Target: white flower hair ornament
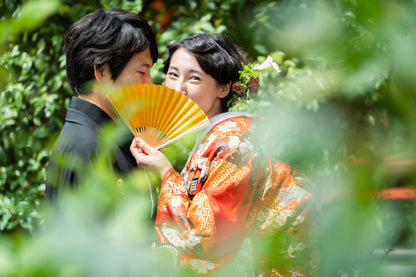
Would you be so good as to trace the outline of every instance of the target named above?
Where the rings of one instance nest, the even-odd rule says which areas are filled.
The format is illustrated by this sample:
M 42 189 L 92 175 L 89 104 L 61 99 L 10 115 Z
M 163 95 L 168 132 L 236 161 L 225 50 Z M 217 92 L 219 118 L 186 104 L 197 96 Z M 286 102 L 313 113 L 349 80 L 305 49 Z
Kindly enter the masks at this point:
M 264 62 L 260 64 L 257 64 L 252 67 L 251 64 L 246 64 L 248 65 L 243 64 L 243 70 L 239 71 L 240 75 L 239 81 L 233 83 L 232 88 L 234 92 L 241 96 L 249 98 L 249 93 L 254 93 L 258 90 L 260 83 L 262 80 L 262 71 L 270 69 L 274 69 L 278 73 L 280 72 L 280 68 L 274 61 L 271 56 L 268 56 Z
M 275 69 L 278 73 L 280 72 L 280 68 L 279 67 L 273 60 L 271 56 L 268 56 L 264 62 L 262 64 L 258 64 L 254 66 L 254 69 L 263 70 L 261 71 L 268 69 Z

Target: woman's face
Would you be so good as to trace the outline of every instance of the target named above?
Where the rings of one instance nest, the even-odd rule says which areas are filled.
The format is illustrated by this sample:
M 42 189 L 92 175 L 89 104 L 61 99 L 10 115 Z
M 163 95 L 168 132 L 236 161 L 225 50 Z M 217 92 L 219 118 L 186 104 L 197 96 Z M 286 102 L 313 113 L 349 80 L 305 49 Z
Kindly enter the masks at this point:
M 172 55 L 165 81 L 165 86 L 182 93 L 187 96 L 197 104 L 204 112 L 209 119 L 221 113 L 221 98 L 225 97 L 229 92 L 229 85 L 219 85 L 215 79 L 204 71 L 203 71 L 192 52 L 189 51 L 184 48 L 178 48 Z

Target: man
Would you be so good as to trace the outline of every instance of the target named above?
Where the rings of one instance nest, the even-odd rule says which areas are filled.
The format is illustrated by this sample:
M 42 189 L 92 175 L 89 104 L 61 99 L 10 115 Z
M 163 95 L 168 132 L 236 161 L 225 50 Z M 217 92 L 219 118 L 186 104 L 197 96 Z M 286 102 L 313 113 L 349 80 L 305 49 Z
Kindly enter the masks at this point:
M 154 34 L 146 20 L 137 14 L 121 10 L 100 10 L 86 15 L 70 27 L 65 36 L 64 52 L 66 57 L 66 67 L 67 79 L 74 93 L 70 107 L 67 112 L 64 125 L 53 149 L 46 176 L 46 199 L 55 200 L 60 192 L 68 187 L 79 185 L 97 155 L 99 134 L 103 126 L 113 120 L 118 122 L 117 115 L 107 97 L 105 88 L 109 86 L 121 87 L 141 83 L 151 83 L 150 69 L 157 60 L 158 54 L 157 46 Z M 124 139 L 125 145 L 115 147 L 112 156 L 108 157 L 115 171 L 124 173 L 138 167 L 128 148 L 133 137 L 129 135 Z

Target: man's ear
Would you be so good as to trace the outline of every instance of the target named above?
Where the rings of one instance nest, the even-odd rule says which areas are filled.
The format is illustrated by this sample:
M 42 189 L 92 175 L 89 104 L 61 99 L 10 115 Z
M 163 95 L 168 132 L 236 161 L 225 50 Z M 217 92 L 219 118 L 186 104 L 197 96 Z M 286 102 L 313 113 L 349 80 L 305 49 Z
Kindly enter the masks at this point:
M 222 85 L 220 87 L 219 97 L 222 98 L 226 97 L 230 92 L 231 86 L 231 80 L 228 84 Z
M 104 64 L 104 65 L 98 68 L 96 64 L 94 66 L 94 71 L 95 79 L 99 82 L 101 82 L 107 80 L 111 80 L 111 73 L 109 69 L 109 67 L 107 63 Z

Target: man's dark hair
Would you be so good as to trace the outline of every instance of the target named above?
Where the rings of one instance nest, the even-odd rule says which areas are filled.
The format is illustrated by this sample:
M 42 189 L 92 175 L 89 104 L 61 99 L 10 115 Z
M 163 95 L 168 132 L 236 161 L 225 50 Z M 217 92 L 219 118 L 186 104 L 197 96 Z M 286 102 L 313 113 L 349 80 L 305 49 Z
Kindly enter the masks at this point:
M 228 84 L 231 80 L 231 84 L 239 80 L 239 71 L 243 70 L 242 63 L 247 64 L 246 54 L 240 47 L 224 36 L 218 34 L 200 33 L 171 44 L 167 46 L 168 58 L 165 62 L 163 72 L 167 74 L 172 56 L 177 49 L 184 48 L 193 53 L 197 61 L 203 70 L 217 81 L 221 85 Z M 227 96 L 221 99 L 221 112 L 227 112 L 229 107 L 227 105 L 232 96 L 232 86 Z
M 97 69 L 108 63 L 113 81 L 117 78 L 133 55 L 146 49 L 148 47 L 154 64 L 157 61 L 158 55 L 157 45 L 154 33 L 145 19 L 137 14 L 122 10 L 114 9 L 112 10 L 99 10 L 91 13 L 83 17 L 69 28 L 65 37 L 64 51 L 66 58 L 66 67 L 67 79 L 76 96 L 80 94 L 86 94 L 84 87 L 87 82 L 94 79 L 94 65 Z

